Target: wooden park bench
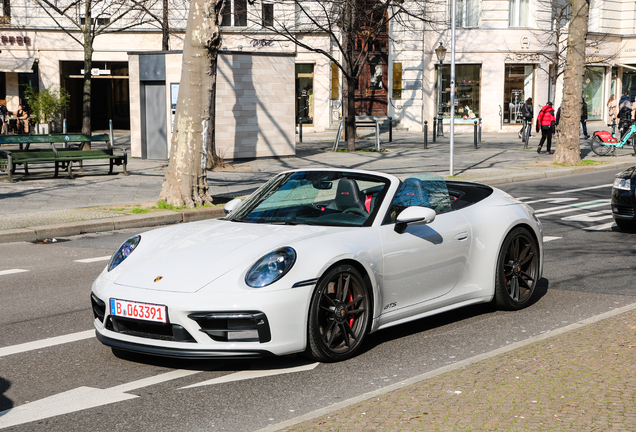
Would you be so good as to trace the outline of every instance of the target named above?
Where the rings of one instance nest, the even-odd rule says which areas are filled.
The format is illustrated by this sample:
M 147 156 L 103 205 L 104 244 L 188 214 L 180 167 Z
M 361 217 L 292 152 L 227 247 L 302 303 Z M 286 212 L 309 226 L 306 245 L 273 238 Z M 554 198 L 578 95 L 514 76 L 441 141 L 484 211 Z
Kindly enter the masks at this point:
M 79 162 L 87 160 L 109 160 L 109 174 L 112 174 L 114 165 L 123 165 L 123 172 L 127 176 L 127 154 L 125 150 L 121 150 L 121 154 L 115 154 L 115 150 L 110 143 L 110 139 L 107 134 L 88 136 L 81 134 L 63 134 L 55 135 L 24 135 L 0 136 L 0 144 L 20 144 L 20 150 L 0 150 L 0 171 L 6 171 L 11 182 L 15 181 L 13 177 L 18 166 L 23 164 L 25 173 L 29 175 L 29 165 L 38 164 L 53 164 L 55 169 L 55 177 L 57 177 L 60 168 L 66 170 L 69 178 L 74 178 L 72 171 L 73 162 Z M 103 142 L 108 143 L 108 148 L 102 149 L 81 150 L 80 146 L 86 143 L 98 143 Z M 29 148 L 31 144 L 49 144 L 51 148 Z

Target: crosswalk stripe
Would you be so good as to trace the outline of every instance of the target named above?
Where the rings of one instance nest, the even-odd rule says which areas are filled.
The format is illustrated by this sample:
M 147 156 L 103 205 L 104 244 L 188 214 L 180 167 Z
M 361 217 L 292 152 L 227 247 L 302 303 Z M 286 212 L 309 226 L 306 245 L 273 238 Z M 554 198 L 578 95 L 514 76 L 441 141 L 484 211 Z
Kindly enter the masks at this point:
M 75 261 L 75 262 L 84 263 L 89 263 L 101 261 L 105 261 L 110 259 L 111 258 L 110 254 L 109 256 L 106 256 L 91 258 L 76 260 Z
M 613 186 L 613 182 L 609 184 L 599 185 L 590 187 L 586 187 L 582 188 L 568 190 L 555 192 L 550 192 L 549 194 L 553 195 L 558 194 L 563 194 L 576 192 L 588 190 L 598 189 Z
M 0 276 L 3 275 L 13 274 L 15 273 L 28 272 L 28 270 L 20 269 L 8 269 L 10 270 L 6 270 L 0 271 Z
M 615 225 L 615 222 L 611 222 L 607 223 L 590 227 L 583 228 L 584 230 L 593 231 L 598 231 L 610 229 Z
M 557 214 L 572 212 L 582 209 L 586 209 L 604 206 L 610 203 L 611 200 L 596 200 L 583 203 L 569 205 L 538 210 L 534 213 L 539 217 Z

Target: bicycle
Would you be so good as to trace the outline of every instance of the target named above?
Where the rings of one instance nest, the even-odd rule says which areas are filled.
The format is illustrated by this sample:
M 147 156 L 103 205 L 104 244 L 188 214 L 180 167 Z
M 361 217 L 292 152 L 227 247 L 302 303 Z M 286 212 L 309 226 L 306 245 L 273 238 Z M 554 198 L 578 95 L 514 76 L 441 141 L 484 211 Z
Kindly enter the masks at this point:
M 596 155 L 603 156 L 615 153 L 616 148 L 623 148 L 629 141 L 631 137 L 632 141 L 632 145 L 634 149 L 634 153 L 636 156 L 636 123 L 632 123 L 627 133 L 625 133 L 619 142 L 615 135 L 615 132 L 603 131 L 594 132 L 591 144 L 591 149 Z M 615 120 L 614 120 L 612 129 L 615 131 Z

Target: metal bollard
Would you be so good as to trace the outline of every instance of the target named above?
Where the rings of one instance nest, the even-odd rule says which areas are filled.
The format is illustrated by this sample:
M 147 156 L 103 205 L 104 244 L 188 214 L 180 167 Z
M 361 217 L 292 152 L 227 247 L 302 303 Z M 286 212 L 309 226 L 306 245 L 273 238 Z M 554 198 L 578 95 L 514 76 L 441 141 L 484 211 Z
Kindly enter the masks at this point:
M 478 147 L 477 148 L 478 130 L 477 132 L 478 127 L 477 125 L 478 123 L 476 119 L 474 122 L 474 148 L 477 149 Z
M 392 117 L 388 117 L 389 123 L 389 142 L 392 142 L 392 127 L 393 129 L 392 122 Z
M 427 143 L 428 137 L 428 121 L 424 121 L 424 149 L 426 150 L 428 147 Z
M 345 135 L 345 143 L 348 143 L 348 117 L 344 117 L 344 121 Z
M 299 117 L 299 142 L 303 143 L 302 142 L 303 140 L 302 133 L 302 119 L 303 118 Z
M 438 115 L 438 122 L 437 127 L 438 125 L 438 129 L 437 133 L 438 137 L 444 137 L 443 126 L 443 115 L 441 111 Z
M 482 118 L 479 118 L 479 136 L 478 136 L 480 144 L 482 141 Z
M 437 119 L 438 118 L 434 117 L 433 124 L 433 138 L 432 142 L 435 143 L 436 143 L 436 139 L 437 125 Z

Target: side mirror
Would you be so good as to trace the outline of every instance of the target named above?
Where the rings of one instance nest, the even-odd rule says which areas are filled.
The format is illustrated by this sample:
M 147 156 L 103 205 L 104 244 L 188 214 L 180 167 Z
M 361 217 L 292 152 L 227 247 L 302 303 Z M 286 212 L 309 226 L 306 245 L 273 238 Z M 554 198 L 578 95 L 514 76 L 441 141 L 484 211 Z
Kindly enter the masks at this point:
M 412 206 L 403 210 L 397 217 L 396 222 L 395 231 L 400 234 L 404 233 L 407 225 L 412 224 L 414 225 L 419 224 L 427 224 L 433 222 L 435 219 L 436 215 L 435 211 L 426 207 Z
M 224 211 L 226 215 L 230 214 L 233 210 L 237 208 L 238 206 L 242 201 L 240 198 L 236 198 L 226 203 L 224 207 Z

